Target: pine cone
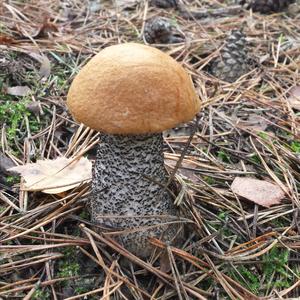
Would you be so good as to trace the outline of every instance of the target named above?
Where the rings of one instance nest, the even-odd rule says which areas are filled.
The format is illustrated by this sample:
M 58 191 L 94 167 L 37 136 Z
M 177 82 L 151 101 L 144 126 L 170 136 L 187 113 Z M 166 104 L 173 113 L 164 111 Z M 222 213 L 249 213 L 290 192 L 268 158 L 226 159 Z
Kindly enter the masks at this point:
M 296 1 L 294 0 L 243 0 L 239 3 L 244 6 L 245 6 L 246 9 L 251 9 L 255 12 L 266 13 L 279 12 L 290 5 L 292 3 Z
M 178 0 L 153 0 L 149 3 L 152 5 L 160 8 L 177 8 L 178 6 Z
M 157 17 L 150 20 L 145 24 L 144 35 L 146 41 L 151 44 L 154 43 L 169 43 L 170 37 L 172 34 L 172 26 L 169 21 L 165 18 L 161 17 Z
M 174 27 L 167 18 L 160 17 L 156 17 L 146 22 L 144 33 L 145 40 L 150 44 L 155 43 L 172 43 L 181 42 L 184 40 L 182 37 L 178 36 L 174 30 L 175 29 Z
M 212 65 L 211 69 L 211 73 L 216 77 L 222 80 L 229 82 L 234 82 L 240 77 L 248 72 L 249 70 L 247 63 L 246 41 L 245 36 L 242 31 L 238 30 L 232 30 L 232 31 L 228 38 L 226 39 L 224 47 L 220 50 L 220 57 L 215 60 Z

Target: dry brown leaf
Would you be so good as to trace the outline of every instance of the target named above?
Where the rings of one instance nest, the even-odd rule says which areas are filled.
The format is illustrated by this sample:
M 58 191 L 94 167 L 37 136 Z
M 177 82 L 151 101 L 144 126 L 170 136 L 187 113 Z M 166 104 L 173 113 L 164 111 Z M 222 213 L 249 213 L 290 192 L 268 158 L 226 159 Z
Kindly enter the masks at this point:
M 13 161 L 8 157 L 4 154 L 0 152 L 0 176 L 2 175 L 1 173 L 5 174 L 9 174 L 8 170 L 14 165 Z
M 260 55 L 259 62 L 261 64 L 266 61 L 270 58 L 270 54 L 266 54 L 261 56 Z
M 33 52 L 27 54 L 29 55 L 29 56 L 38 61 L 41 65 L 39 70 L 39 74 L 41 78 L 47 78 L 51 73 L 51 65 L 50 61 L 47 56 L 43 54 L 41 55 L 37 53 Z
M 295 86 L 290 90 L 289 94 L 289 98 L 288 96 L 287 100 L 293 109 L 300 110 L 300 86 Z
M 42 59 L 40 68 L 39 73 L 40 77 L 45 79 L 46 78 L 50 76 L 51 72 L 51 65 L 49 59 L 48 60 L 47 56 L 43 55 L 43 59 Z
M 25 105 L 27 110 L 34 114 L 34 115 L 38 115 L 43 114 L 43 111 L 41 107 L 41 103 L 38 101 L 32 101 L 30 102 Z
M 196 184 L 197 182 L 198 184 L 199 180 L 194 171 L 192 170 L 194 170 L 196 166 L 193 163 L 186 160 L 183 160 L 181 164 L 179 169 L 178 169 L 177 173 L 191 181 L 191 182 Z M 166 157 L 165 162 L 165 164 L 168 166 L 173 168 L 174 169 L 177 163 L 177 160 L 167 159 Z
M 236 194 L 264 207 L 269 207 L 272 205 L 279 204 L 284 197 L 284 193 L 282 189 L 278 185 L 271 183 L 267 181 L 244 177 L 236 177 L 232 183 L 231 190 Z
M 22 166 L 18 166 L 8 169 L 19 173 L 25 178 L 25 183 L 22 189 L 29 191 L 41 191 L 50 194 L 57 194 L 69 190 L 78 186 L 83 182 L 89 180 L 92 175 L 92 164 L 88 159 L 83 157 L 78 160 L 72 161 L 74 160 L 63 157 L 61 157 L 54 160 L 39 160 L 35 163 L 31 163 Z
M 243 120 L 239 119 L 237 123 L 237 125 L 239 128 L 256 131 L 261 132 L 261 131 L 265 131 L 268 126 L 268 124 L 266 120 L 262 117 L 258 115 L 254 114 L 249 115 L 249 116 L 247 120 Z
M 4 35 L 0 35 L 0 45 L 9 45 L 17 43 L 17 42 L 14 38 Z
M 6 93 L 10 95 L 19 96 L 25 96 L 29 94 L 30 92 L 31 94 L 31 89 L 27 86 L 16 86 L 12 87 L 7 87 L 6 89 Z
M 35 38 L 39 38 L 48 37 L 48 34 L 54 32 L 58 32 L 58 28 L 56 24 L 50 21 L 50 20 L 51 19 L 46 17 L 43 23 L 38 29 L 36 33 L 31 37 Z
M 246 130 L 248 130 L 256 132 L 265 131 L 268 126 L 268 123 L 265 118 L 259 115 L 255 114 L 249 114 L 247 118 L 248 119 L 242 119 L 238 117 L 234 114 L 230 116 L 225 114 L 225 113 L 221 111 L 217 113 L 220 116 L 225 120 L 227 120 L 231 122 L 237 127 Z

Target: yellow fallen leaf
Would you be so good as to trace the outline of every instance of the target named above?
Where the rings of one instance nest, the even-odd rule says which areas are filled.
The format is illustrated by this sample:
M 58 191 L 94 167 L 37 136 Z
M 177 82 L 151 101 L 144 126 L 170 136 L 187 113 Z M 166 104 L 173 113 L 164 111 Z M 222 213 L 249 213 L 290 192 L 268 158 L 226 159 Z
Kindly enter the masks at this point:
M 92 173 L 92 163 L 86 158 L 82 157 L 78 160 L 70 159 L 64 157 L 60 157 L 54 160 L 39 160 L 35 163 L 31 163 L 20 166 L 13 167 L 8 170 L 20 173 L 24 178 L 25 182 L 21 189 L 29 191 L 41 191 L 50 194 L 57 194 L 69 190 L 78 186 L 83 182 L 91 179 Z

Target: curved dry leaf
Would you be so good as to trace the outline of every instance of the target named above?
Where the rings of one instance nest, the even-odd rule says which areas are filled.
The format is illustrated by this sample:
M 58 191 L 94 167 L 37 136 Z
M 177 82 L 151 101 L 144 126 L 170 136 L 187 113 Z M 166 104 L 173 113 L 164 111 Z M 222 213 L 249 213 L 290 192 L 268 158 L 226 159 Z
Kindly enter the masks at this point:
M 43 55 L 42 57 L 41 64 L 39 72 L 40 77 L 42 78 L 46 78 L 50 76 L 51 72 L 51 65 L 49 59 L 48 60 L 47 56 Z
M 7 87 L 6 89 L 6 93 L 10 95 L 17 96 L 25 96 L 31 93 L 31 89 L 27 86 L 16 86 L 12 87 Z
M 47 56 L 43 54 L 40 54 L 33 52 L 29 53 L 28 54 L 28 55 L 40 63 L 39 76 L 44 79 L 50 76 L 51 72 L 51 65 L 50 61 Z
M 58 32 L 58 28 L 56 24 L 50 21 L 50 18 L 46 17 L 44 20 L 43 24 L 41 24 L 37 30 L 32 36 L 34 38 L 39 38 L 48 37 L 48 34 L 54 32 Z
M 196 167 L 196 165 L 192 162 L 187 160 L 183 160 L 181 163 L 180 167 L 177 171 L 177 175 L 178 174 L 186 178 L 195 184 L 199 182 L 199 180 L 194 171 L 194 170 Z M 177 160 L 176 160 L 165 158 L 165 165 L 172 168 L 173 170 L 176 166 L 177 162 Z
M 0 45 L 8 45 L 15 44 L 19 41 L 16 40 L 12 37 L 0 34 Z
M 272 205 L 279 204 L 281 199 L 283 199 L 285 195 L 283 191 L 278 185 L 271 183 L 267 181 L 244 177 L 236 177 L 232 183 L 231 190 L 236 194 L 264 207 L 269 207 Z
M 12 160 L 8 157 L 2 153 L 0 151 L 0 174 L 2 173 L 6 174 L 10 174 L 8 170 L 12 167 L 14 166 L 14 164 Z
M 256 114 L 250 114 L 247 120 L 244 120 L 238 119 L 237 125 L 239 128 L 256 131 L 260 132 L 261 131 L 265 131 L 268 126 L 268 123 L 263 117 Z
M 297 109 L 295 110 L 300 110 L 300 86 L 295 86 L 290 90 L 289 94 L 289 98 L 288 96 L 287 100 L 292 108 Z
M 91 179 L 92 173 L 92 164 L 88 159 L 83 157 L 78 160 L 70 159 L 63 157 L 61 157 L 54 160 L 38 160 L 37 162 L 11 168 L 9 170 L 20 173 L 25 178 L 25 184 L 21 188 L 28 191 L 40 191 L 51 194 L 57 194 L 69 190 L 78 186 L 83 182 Z

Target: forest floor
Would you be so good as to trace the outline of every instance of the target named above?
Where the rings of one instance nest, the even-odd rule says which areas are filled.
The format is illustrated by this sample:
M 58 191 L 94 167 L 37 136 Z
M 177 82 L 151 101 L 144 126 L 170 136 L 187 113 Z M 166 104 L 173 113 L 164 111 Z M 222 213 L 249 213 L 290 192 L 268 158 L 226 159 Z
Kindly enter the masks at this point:
M 160 8 L 147 1 L 99 1 L 9 0 L 0 4 L 0 123 L 1 127 L 0 158 L 0 299 L 288 299 L 300 297 L 300 77 L 300 21 L 299 4 L 293 4 L 281 13 L 265 14 L 255 13 L 229 1 L 209 1 L 185 0 L 180 2 L 185 9 L 184 13 L 178 7 Z M 85 181 L 75 188 L 54 194 L 24 189 L 24 178 L 8 170 L 11 166 L 27 164 L 39 160 L 54 160 L 63 156 L 72 158 L 84 155 L 93 163 L 95 156 L 95 146 L 99 138 L 98 134 L 77 124 L 72 118 L 66 106 L 66 96 L 72 79 L 91 57 L 107 46 L 127 42 L 146 43 L 144 32 L 148 21 L 158 16 L 167 18 L 177 39 L 168 43 L 152 44 L 180 62 L 191 75 L 202 105 L 196 120 L 165 133 L 165 163 L 175 187 L 176 202 L 188 225 L 184 243 L 176 248 L 152 240 L 157 249 L 148 261 L 141 260 L 114 243 L 105 235 L 99 236 L 93 232 L 86 206 L 89 195 L 89 181 Z M 248 73 L 232 83 L 220 80 L 209 73 L 212 63 L 217 58 L 230 31 L 242 28 L 246 37 L 249 60 L 253 63 Z M 171 266 L 170 272 L 160 268 L 159 255 L 166 247 Z M 119 262 L 124 255 L 131 263 L 124 265 Z

